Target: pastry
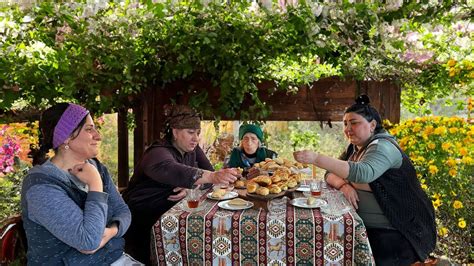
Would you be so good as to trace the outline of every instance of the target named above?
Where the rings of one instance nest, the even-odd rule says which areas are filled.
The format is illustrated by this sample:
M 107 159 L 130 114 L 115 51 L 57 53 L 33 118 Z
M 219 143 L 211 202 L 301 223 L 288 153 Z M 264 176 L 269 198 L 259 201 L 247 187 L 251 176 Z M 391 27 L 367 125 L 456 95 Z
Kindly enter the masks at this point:
M 276 185 L 278 185 L 282 191 L 284 191 L 288 190 L 287 182 L 282 181 L 282 182 L 277 183 Z
M 310 197 L 307 198 L 307 205 L 313 205 L 315 203 L 316 199 L 315 198 L 310 196 Z
M 241 188 L 245 187 L 245 182 L 242 180 L 237 180 L 235 183 L 235 187 L 237 188 Z
M 265 165 L 265 169 L 270 170 L 275 170 L 279 168 L 280 166 L 277 164 L 273 162 Z
M 284 160 L 281 158 L 275 158 L 274 160 L 277 164 L 282 165 L 284 164 Z
M 277 185 L 270 185 L 269 188 L 269 192 L 272 194 L 277 194 L 281 192 L 282 191 L 280 187 Z
M 279 175 L 273 175 L 271 178 L 272 183 L 277 183 L 281 181 L 281 179 Z
M 228 205 L 240 207 L 249 205 L 248 204 L 248 202 L 240 198 L 235 198 L 231 200 L 228 203 Z
M 239 174 L 242 174 L 243 172 L 243 168 L 238 167 L 236 168 Z
M 261 186 L 267 186 L 271 184 L 272 182 L 271 178 L 268 176 L 260 175 L 262 176 L 258 176 L 253 179 L 253 181 L 257 183 Z
M 221 188 L 215 188 L 211 195 L 211 197 L 216 198 L 221 198 L 226 194 L 226 190 Z
M 260 186 L 257 183 L 253 182 L 248 182 L 246 188 L 247 188 L 247 192 L 250 193 L 255 193 L 257 189 Z
M 295 179 L 289 179 L 287 182 L 287 184 L 288 188 L 292 188 L 296 187 L 298 183 L 297 183 Z
M 264 187 L 259 187 L 256 191 L 256 192 L 258 195 L 267 196 L 270 192 L 268 188 Z

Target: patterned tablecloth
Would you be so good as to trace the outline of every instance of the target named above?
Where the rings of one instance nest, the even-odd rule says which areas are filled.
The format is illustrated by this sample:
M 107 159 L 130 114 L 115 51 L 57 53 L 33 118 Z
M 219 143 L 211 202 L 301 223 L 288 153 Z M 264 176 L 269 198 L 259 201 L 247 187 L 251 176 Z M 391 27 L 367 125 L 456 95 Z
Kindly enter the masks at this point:
M 271 201 L 268 210 L 260 209 L 251 209 L 235 211 L 231 211 L 219 208 L 216 201 L 208 199 L 203 194 L 200 211 L 191 213 L 184 210 L 184 202 L 177 204 L 160 218 L 152 229 L 152 256 L 155 264 L 184 265 L 326 265 L 375 265 L 364 225 L 361 219 L 351 207 L 346 213 L 328 214 L 317 209 L 308 209 L 295 207 L 290 204 L 287 197 Z M 330 191 L 337 194 L 338 205 L 349 207 L 348 203 L 339 191 Z M 300 192 L 296 192 L 295 197 L 302 196 Z

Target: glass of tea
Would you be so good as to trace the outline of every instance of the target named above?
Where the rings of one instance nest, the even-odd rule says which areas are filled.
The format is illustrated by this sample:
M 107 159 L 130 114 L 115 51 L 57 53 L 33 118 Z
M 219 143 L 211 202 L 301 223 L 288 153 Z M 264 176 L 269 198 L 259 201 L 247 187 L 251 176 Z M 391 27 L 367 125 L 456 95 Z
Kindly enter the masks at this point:
M 311 180 L 310 183 L 309 182 L 311 196 L 316 197 L 320 197 L 321 195 L 321 181 L 317 180 Z
M 188 208 L 190 209 L 194 209 L 198 208 L 199 204 L 200 194 L 198 189 L 190 189 L 188 191 L 186 199 Z

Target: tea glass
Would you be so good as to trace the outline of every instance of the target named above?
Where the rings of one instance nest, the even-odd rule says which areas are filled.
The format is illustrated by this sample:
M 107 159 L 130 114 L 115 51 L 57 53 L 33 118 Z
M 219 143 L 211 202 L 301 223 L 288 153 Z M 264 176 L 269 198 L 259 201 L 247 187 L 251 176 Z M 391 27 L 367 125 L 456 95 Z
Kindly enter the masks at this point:
M 200 193 L 198 189 L 189 189 L 186 197 L 187 207 L 192 210 L 195 209 L 197 209 L 199 206 Z
M 311 196 L 316 197 L 316 198 L 321 196 L 322 189 L 321 185 L 321 181 L 319 180 L 311 180 L 309 184 L 310 190 L 310 192 Z

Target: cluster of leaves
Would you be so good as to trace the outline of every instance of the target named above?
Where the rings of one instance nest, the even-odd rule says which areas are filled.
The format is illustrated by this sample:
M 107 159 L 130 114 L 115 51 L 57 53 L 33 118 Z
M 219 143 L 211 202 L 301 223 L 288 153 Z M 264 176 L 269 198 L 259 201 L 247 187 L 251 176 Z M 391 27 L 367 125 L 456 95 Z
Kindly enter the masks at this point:
M 466 262 L 474 257 L 468 244 L 472 236 L 472 224 L 474 220 L 472 201 L 474 194 L 473 176 L 474 170 L 474 126 L 465 119 L 454 117 L 424 117 L 406 121 L 392 128 L 390 132 L 398 138 L 400 146 L 410 157 L 415 166 L 423 188 L 431 199 L 436 213 L 439 239 L 438 250 L 439 254 L 449 254 L 449 257 L 461 262 Z
M 352 3 L 345 1 L 338 3 L 321 3 L 310 1 L 264 1 L 258 3 L 250 1 L 200 1 L 182 2 L 170 1 L 141 4 L 127 1 L 123 2 L 88 1 L 79 3 L 56 3 L 48 1 L 24 10 L 11 6 L 0 11 L 0 110 L 9 110 L 26 106 L 44 106 L 60 100 L 74 100 L 86 105 L 93 111 L 103 112 L 129 104 L 131 97 L 147 88 L 159 88 L 174 80 L 210 79 L 213 88 L 191 88 L 204 90 L 192 98 L 189 103 L 209 114 L 222 114 L 231 117 L 238 111 L 245 95 L 250 95 L 254 105 L 246 113 L 257 113 L 257 119 L 268 115 L 269 108 L 258 97 L 257 86 L 261 81 L 272 80 L 276 89 L 295 90 L 302 84 L 310 84 L 321 78 L 335 76 L 377 80 L 389 79 L 398 80 L 405 90 L 404 99 L 412 108 L 419 107 L 419 102 L 449 94 L 453 89 L 462 94 L 472 94 L 472 45 L 464 40 L 472 36 L 472 24 L 468 23 L 472 11 L 467 3 L 413 1 L 406 3 L 399 1 L 387 4 L 375 3 Z M 219 105 L 212 110 L 207 103 L 209 91 L 219 87 Z M 465 71 L 452 71 L 448 60 L 460 61 Z

